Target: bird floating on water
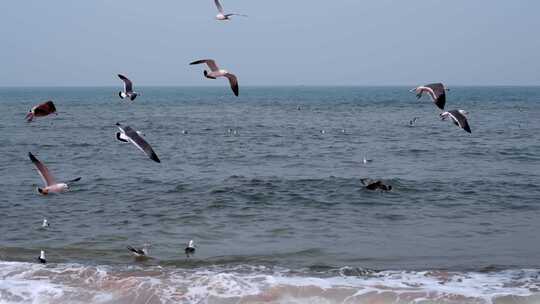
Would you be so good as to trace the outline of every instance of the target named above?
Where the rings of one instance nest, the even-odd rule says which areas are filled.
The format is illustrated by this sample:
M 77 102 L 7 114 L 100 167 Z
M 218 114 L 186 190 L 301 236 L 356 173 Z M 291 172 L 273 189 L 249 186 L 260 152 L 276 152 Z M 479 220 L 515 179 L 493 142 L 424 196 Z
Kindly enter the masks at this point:
M 230 20 L 230 17 L 233 16 L 238 16 L 249 17 L 246 15 L 234 13 L 230 13 L 226 14 L 224 11 L 224 9 L 219 0 L 214 0 L 216 6 L 218 10 L 218 14 L 216 15 L 216 19 L 220 21 Z
M 40 175 L 45 185 L 45 188 L 37 188 L 38 192 L 43 195 L 46 195 L 50 193 L 57 193 L 64 192 L 69 190 L 69 184 L 79 181 L 81 177 L 76 178 L 65 183 L 58 183 L 45 165 L 40 161 L 31 153 L 29 151 L 29 157 L 32 162 Z
M 188 258 L 195 253 L 195 248 L 194 241 L 192 240 L 190 240 L 187 245 L 187 246 L 184 250 L 185 253 Z
M 118 74 L 118 77 L 123 81 L 124 85 L 124 91 L 120 91 L 118 96 L 122 99 L 129 98 L 130 101 L 133 101 L 139 94 L 133 91 L 133 86 L 132 81 L 125 76 L 121 74 Z
M 415 125 L 415 124 L 418 119 L 418 117 L 414 117 L 413 119 L 409 121 L 409 126 L 411 126 L 411 127 Z
M 450 111 L 444 112 L 440 114 L 441 119 L 444 120 L 448 118 L 451 118 L 455 125 L 463 129 L 468 133 L 472 133 L 466 116 L 469 113 L 463 110 L 452 110 Z
M 205 64 L 209 67 L 211 71 L 204 70 L 204 77 L 211 79 L 215 79 L 219 77 L 225 77 L 229 80 L 230 86 L 235 96 L 239 96 L 239 88 L 238 81 L 237 77 L 233 74 L 224 69 L 220 69 L 217 65 L 214 60 L 210 59 L 201 59 L 203 60 L 198 60 L 190 63 L 190 65 Z
M 420 86 L 414 89 L 410 90 L 410 92 L 415 92 L 418 100 L 422 97 L 423 93 L 427 93 L 431 98 L 437 107 L 443 110 L 446 102 L 446 91 L 450 91 L 441 83 L 434 83 L 423 86 Z
M 40 254 L 41 255 L 37 258 L 40 263 L 45 264 L 47 263 L 45 255 L 45 251 L 43 250 L 41 250 Z
M 46 218 L 44 218 L 42 223 L 42 227 L 45 228 L 49 227 L 50 226 L 49 223 Z
M 380 180 L 374 181 L 364 178 L 365 179 L 361 179 L 361 183 L 365 186 L 366 189 L 371 190 L 376 190 L 378 189 L 382 191 L 390 191 L 392 190 L 392 186 L 391 185 L 387 185 L 385 184 L 381 181 Z
M 124 142 L 129 142 L 136 146 L 140 150 L 146 154 L 149 158 L 156 162 L 161 163 L 157 155 L 152 148 L 141 135 L 142 133 L 133 129 L 128 126 L 123 126 L 119 123 L 116 123 L 116 126 L 119 128 L 120 132 L 117 132 L 116 135 L 117 140 Z
M 36 117 L 43 117 L 51 114 L 56 113 L 56 108 L 53 102 L 52 101 L 49 101 L 42 103 L 33 107 L 32 108 L 27 114 L 25 118 L 27 119 L 27 122 L 31 122 Z
M 127 248 L 134 256 L 139 258 L 142 257 L 147 257 L 149 253 L 149 249 L 148 251 L 149 246 L 148 244 L 144 244 L 142 248 L 135 248 L 131 246 L 127 246 Z
M 369 163 L 367 162 L 372 162 L 372 160 L 371 159 L 367 159 L 365 155 L 364 156 L 362 162 L 365 164 Z

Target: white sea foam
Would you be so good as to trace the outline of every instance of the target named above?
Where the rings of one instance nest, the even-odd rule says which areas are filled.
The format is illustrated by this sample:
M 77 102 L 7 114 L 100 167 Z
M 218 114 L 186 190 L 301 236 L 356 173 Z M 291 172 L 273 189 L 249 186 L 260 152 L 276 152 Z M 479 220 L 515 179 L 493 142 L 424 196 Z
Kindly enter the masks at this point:
M 483 273 L 474 272 L 412 271 L 389 271 L 368 273 L 360 276 L 337 275 L 333 272 L 314 274 L 275 268 L 239 266 L 235 267 L 212 267 L 205 269 L 186 269 L 155 267 L 142 268 L 131 266 L 89 266 L 73 264 L 49 264 L 45 265 L 14 262 L 0 262 L 0 303 L 229 303 L 363 303 L 371 301 L 380 303 L 540 303 L 540 270 L 511 270 Z

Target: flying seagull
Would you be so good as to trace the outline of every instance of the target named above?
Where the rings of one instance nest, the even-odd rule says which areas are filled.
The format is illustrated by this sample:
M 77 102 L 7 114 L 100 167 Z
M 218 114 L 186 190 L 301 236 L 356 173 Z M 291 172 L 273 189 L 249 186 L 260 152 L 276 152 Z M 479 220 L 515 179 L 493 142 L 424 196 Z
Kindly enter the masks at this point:
M 230 17 L 233 16 L 240 16 L 247 17 L 247 15 L 245 15 L 234 13 L 225 14 L 223 7 L 219 1 L 220 0 L 214 0 L 216 6 L 218 10 L 218 14 L 216 15 L 216 19 L 222 21 L 226 20 L 230 20 Z
M 423 86 L 420 86 L 416 88 L 411 90 L 410 92 L 415 92 L 418 99 L 422 97 L 423 93 L 429 94 L 432 100 L 439 109 L 443 110 L 445 105 L 446 99 L 446 91 L 450 90 L 448 89 L 441 83 L 434 83 Z
M 37 188 L 38 192 L 43 195 L 47 195 L 49 193 L 57 193 L 64 192 L 69 190 L 69 184 L 79 181 L 81 177 L 71 180 L 66 183 L 57 183 L 55 179 L 50 172 L 46 166 L 36 158 L 33 154 L 29 152 L 29 157 L 32 162 L 36 168 L 42 179 L 45 185 L 45 188 Z
M 448 118 L 451 118 L 455 125 L 459 127 L 464 129 L 466 132 L 471 133 L 471 130 L 466 116 L 467 112 L 463 110 L 453 110 L 445 112 L 444 112 L 440 114 L 441 119 L 444 120 Z
M 133 85 L 131 81 L 125 76 L 121 74 L 118 74 L 118 76 L 124 83 L 124 91 L 120 91 L 119 94 L 120 98 L 122 99 L 129 98 L 132 102 L 138 95 L 138 93 L 134 92 L 133 89 Z
M 365 186 L 366 189 L 371 190 L 375 190 L 379 189 L 382 191 L 390 191 L 392 190 L 392 186 L 390 185 L 386 185 L 379 180 L 375 181 L 371 181 L 368 179 L 361 179 L 361 183 Z
M 193 239 L 188 242 L 188 244 L 184 251 L 185 251 L 185 253 L 188 258 L 195 253 L 195 247 Z
M 141 133 L 135 130 L 128 126 L 123 126 L 119 123 L 116 123 L 116 126 L 119 128 L 120 132 L 117 132 L 116 135 L 117 140 L 124 142 L 129 142 L 136 146 L 140 150 L 146 154 L 151 159 L 156 162 L 161 163 L 158 157 L 152 148 L 141 135 Z
M 53 102 L 52 101 L 48 101 L 41 104 L 34 106 L 27 114 L 25 118 L 26 118 L 28 122 L 31 122 L 34 118 L 35 117 L 42 117 L 46 116 L 50 114 L 56 113 L 56 108 Z
M 45 264 L 46 264 L 46 262 L 45 251 L 43 250 L 41 250 L 40 254 L 41 255 L 37 258 L 40 263 Z
M 136 257 L 147 257 L 149 253 L 148 249 L 149 245 L 145 244 L 144 244 L 142 248 L 138 249 L 134 248 L 131 246 L 127 246 L 127 249 Z
M 229 81 L 232 90 L 236 96 L 239 96 L 239 91 L 238 80 L 236 76 L 223 69 L 219 69 L 219 68 L 213 59 L 203 59 L 197 61 L 191 62 L 190 65 L 203 64 L 207 64 L 211 71 L 204 70 L 204 77 L 211 79 L 215 79 L 218 77 L 226 77 Z

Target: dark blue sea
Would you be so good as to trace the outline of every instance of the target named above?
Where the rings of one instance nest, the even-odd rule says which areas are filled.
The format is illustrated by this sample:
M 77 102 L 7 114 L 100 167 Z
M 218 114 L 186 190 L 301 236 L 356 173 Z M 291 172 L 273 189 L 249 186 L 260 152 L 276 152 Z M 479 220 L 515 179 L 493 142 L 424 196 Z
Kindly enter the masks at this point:
M 440 112 L 427 97 L 417 100 L 407 87 L 242 87 L 238 99 L 225 87 L 139 87 L 141 94 L 132 104 L 118 99 L 118 88 L 0 88 L 0 303 L 444 303 L 540 303 L 540 87 L 450 87 L 446 108 L 467 110 L 472 135 L 439 117 Z M 43 184 L 27 155 L 29 151 L 45 163 L 60 182 L 81 176 L 68 193 L 40 196 L 35 189 Z M 156 164 L 133 145 L 115 140 L 117 121 L 142 132 L 162 161 Z M 54 101 L 59 113 L 27 123 L 24 118 L 31 107 L 49 99 Z M 362 178 L 378 179 L 394 187 L 390 192 L 368 191 L 359 183 Z M 137 247 L 151 243 L 148 260 L 134 259 L 125 246 Z M 183 250 L 190 239 L 197 245 L 195 255 L 187 259 Z M 42 266 L 35 259 L 45 249 L 48 263 Z M 40 227 L 44 217 L 51 223 L 49 228 Z M 413 127 L 408 122 L 418 116 Z

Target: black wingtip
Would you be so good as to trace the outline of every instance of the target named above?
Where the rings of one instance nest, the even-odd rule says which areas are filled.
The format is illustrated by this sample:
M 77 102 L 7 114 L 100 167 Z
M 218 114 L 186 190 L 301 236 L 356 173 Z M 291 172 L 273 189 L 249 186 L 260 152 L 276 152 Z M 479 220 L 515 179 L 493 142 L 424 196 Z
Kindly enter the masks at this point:
M 28 154 L 30 159 L 32 159 L 30 160 L 34 162 L 38 161 L 36 157 L 30 152 Z
M 153 152 L 150 158 L 154 161 L 158 163 L 159 163 L 161 162 L 157 155 L 154 153 Z
M 120 126 L 122 125 L 118 122 L 114 125 L 119 126 Z

